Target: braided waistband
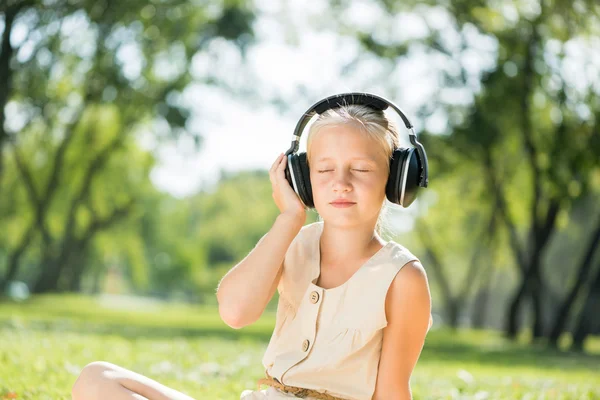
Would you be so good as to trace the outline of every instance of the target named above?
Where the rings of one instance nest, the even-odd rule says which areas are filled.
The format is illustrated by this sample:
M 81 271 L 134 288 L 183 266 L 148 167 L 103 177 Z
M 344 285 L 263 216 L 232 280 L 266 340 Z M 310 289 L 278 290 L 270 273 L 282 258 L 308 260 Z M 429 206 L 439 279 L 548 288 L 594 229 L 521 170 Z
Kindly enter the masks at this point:
M 266 385 L 274 387 L 282 391 L 290 394 L 294 394 L 296 397 L 301 398 L 312 397 L 316 399 L 323 400 L 344 400 L 344 399 L 325 393 L 320 392 L 315 390 L 291 386 L 285 385 L 276 380 L 269 375 L 267 370 L 266 372 L 265 370 L 266 378 L 258 379 L 257 384 L 259 391 L 261 385 Z

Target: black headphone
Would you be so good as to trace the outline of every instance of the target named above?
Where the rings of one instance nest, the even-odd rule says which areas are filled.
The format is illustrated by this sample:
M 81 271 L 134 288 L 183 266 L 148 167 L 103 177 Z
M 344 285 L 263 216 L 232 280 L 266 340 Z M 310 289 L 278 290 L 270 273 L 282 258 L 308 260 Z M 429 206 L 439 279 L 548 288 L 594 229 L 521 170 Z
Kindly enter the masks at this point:
M 409 139 L 416 148 L 398 148 L 394 149 L 390 163 L 390 170 L 388 180 L 386 184 L 386 196 L 389 201 L 407 208 L 416 198 L 418 187 L 428 187 L 428 165 L 427 158 L 423 145 L 418 142 L 412 125 L 403 112 L 392 102 L 374 94 L 353 92 L 333 95 L 319 101 L 309 108 L 298 122 L 295 129 L 291 147 L 284 153 L 288 160 L 285 172 L 287 181 L 297 194 L 306 208 L 314 208 L 314 203 L 307 156 L 305 152 L 298 153 L 299 141 L 304 129 L 315 113 L 321 114 L 330 109 L 348 105 L 358 105 L 367 106 L 382 111 L 391 106 L 401 117 L 406 127 L 410 130 Z

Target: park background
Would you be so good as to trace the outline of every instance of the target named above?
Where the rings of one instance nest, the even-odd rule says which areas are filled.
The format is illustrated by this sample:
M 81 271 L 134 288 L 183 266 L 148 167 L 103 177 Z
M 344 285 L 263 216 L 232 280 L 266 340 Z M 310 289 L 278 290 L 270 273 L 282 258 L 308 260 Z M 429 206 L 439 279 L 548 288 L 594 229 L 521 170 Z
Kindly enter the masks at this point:
M 264 375 L 260 361 L 274 323 L 275 297 L 258 323 L 236 331 L 219 320 L 215 292 L 220 278 L 249 252 L 277 217 L 267 170 L 279 153 L 288 149 L 297 118 L 320 98 L 340 92 L 369 91 L 392 100 L 406 112 L 429 156 L 430 184 L 408 210 L 388 204 L 386 237 L 405 245 L 420 258 L 429 276 L 433 300 L 434 323 L 412 381 L 415 399 L 600 399 L 600 10 L 596 0 L 317 1 L 233 0 L 0 0 L 0 368 L 0 398 L 36 399 L 70 399 L 70 389 L 82 367 L 94 360 L 107 360 L 148 376 L 196 398 L 235 399 Z M 400 128 L 403 145 L 410 147 L 406 129 Z M 387 113 L 400 127 L 399 117 Z M 311 211 L 307 224 L 318 217 Z

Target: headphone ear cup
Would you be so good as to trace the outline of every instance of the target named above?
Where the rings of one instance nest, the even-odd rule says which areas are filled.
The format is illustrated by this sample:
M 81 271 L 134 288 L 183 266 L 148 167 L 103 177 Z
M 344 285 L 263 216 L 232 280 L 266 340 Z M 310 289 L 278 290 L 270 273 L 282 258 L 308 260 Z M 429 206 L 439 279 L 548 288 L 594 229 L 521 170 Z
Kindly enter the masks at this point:
M 386 196 L 389 201 L 395 204 L 400 204 L 401 188 L 402 168 L 408 149 L 400 148 L 396 148 L 393 152 L 390 162 L 390 170 L 386 186 Z
M 291 175 L 291 169 L 292 171 L 291 163 L 291 159 L 294 155 L 290 155 L 286 156 L 287 162 L 286 167 L 284 171 L 285 177 L 291 188 L 297 193 L 296 190 L 294 182 Z
M 401 205 L 404 207 L 409 207 L 416 198 L 419 188 L 419 183 L 421 164 L 417 151 L 413 148 L 411 148 L 406 156 L 406 158 L 402 166 L 402 175 L 407 177 L 402 179 L 404 183 L 404 193 L 400 197 L 402 201 Z
M 394 150 L 390 164 L 390 172 L 386 187 L 386 196 L 390 202 L 400 205 L 405 208 L 410 206 L 416 198 L 419 187 L 419 173 L 422 166 L 417 153 L 414 148 L 400 148 Z
M 312 188 L 310 182 L 310 174 L 307 162 L 306 161 L 306 153 L 301 153 L 297 154 L 292 154 L 288 156 L 288 164 L 285 172 L 286 176 L 286 179 L 294 190 L 302 202 L 307 207 L 314 207 L 312 196 Z
M 308 163 L 307 156 L 306 152 L 302 152 L 298 154 L 298 169 L 300 173 L 300 186 L 303 191 L 301 199 L 306 206 L 310 208 L 314 208 L 314 202 L 313 198 L 312 187 L 310 179 L 310 171 Z

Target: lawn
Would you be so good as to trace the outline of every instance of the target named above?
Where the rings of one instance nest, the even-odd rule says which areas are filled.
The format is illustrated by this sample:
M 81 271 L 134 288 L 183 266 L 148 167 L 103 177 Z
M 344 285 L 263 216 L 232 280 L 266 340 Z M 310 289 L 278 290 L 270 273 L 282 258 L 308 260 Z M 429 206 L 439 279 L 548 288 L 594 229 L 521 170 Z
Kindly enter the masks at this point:
M 266 314 L 253 326 L 235 331 L 221 322 L 216 309 L 177 304 L 171 305 L 104 297 L 58 296 L 37 296 L 24 303 L 0 303 L 0 399 L 70 399 L 70 389 L 82 367 L 93 360 L 107 360 L 148 376 L 198 399 L 238 399 L 242 390 L 256 388 L 255 381 L 263 376 L 261 361 L 274 321 L 274 314 Z M 482 331 L 450 331 L 436 328 L 428 336 L 424 351 L 413 375 L 412 386 L 415 399 L 600 399 L 600 339 L 593 339 L 586 343 L 587 355 L 548 351 L 518 343 L 507 342 L 498 333 Z

